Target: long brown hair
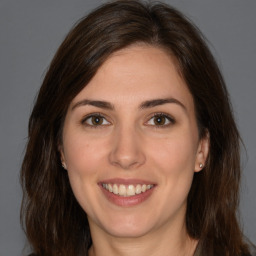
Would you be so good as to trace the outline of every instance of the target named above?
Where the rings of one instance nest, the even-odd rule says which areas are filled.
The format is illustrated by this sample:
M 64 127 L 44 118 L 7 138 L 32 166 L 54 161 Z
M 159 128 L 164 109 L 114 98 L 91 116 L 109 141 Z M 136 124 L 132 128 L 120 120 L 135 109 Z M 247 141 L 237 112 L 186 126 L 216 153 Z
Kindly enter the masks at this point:
M 90 81 L 104 61 L 114 52 L 135 43 L 143 43 L 161 48 L 176 58 L 178 70 L 186 83 L 193 97 L 195 105 L 198 125 L 201 137 L 206 136 L 206 130 L 210 136 L 210 152 L 205 168 L 200 173 L 195 173 L 188 199 L 186 218 L 187 231 L 190 236 L 200 241 L 200 255 L 228 255 L 237 256 L 248 252 L 243 240 L 236 215 L 238 204 L 240 173 L 239 133 L 235 124 L 225 84 L 217 65 L 205 42 L 204 38 L 196 27 L 178 11 L 167 5 L 159 3 L 153 3 L 149 4 L 138 1 L 115 1 L 101 6 L 79 22 L 70 32 L 59 48 L 46 74 L 29 121 L 29 131 L 28 142 L 21 172 L 21 180 L 24 193 L 22 205 L 21 217 L 24 222 L 24 228 L 33 251 L 39 256 L 64 255 L 72 256 L 85 255 L 92 243 L 86 214 L 75 199 L 71 189 L 66 171 L 62 168 L 58 148 L 61 143 L 63 121 L 68 107 L 71 101 Z

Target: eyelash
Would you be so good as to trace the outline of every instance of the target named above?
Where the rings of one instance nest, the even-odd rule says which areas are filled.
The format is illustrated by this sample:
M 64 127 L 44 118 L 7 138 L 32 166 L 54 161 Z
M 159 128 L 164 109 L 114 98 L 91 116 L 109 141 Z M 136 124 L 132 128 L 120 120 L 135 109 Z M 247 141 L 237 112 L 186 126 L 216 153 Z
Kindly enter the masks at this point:
M 165 128 L 170 126 L 171 125 L 175 124 L 175 122 L 176 122 L 174 118 L 169 115 L 165 113 L 154 113 L 146 123 L 147 123 L 151 120 L 157 117 L 157 118 L 161 117 L 160 118 L 164 117 L 165 119 L 165 123 L 167 119 L 170 122 L 167 124 L 158 125 L 154 124 L 146 124 L 149 126 L 153 126 L 158 129 L 159 128 Z
M 169 115 L 165 113 L 154 113 L 148 120 L 148 121 L 144 123 L 148 126 L 153 126 L 158 129 L 159 128 L 165 128 L 170 126 L 171 125 L 175 124 L 175 119 Z M 103 126 L 107 126 L 111 124 L 106 118 L 105 116 L 100 113 L 93 113 L 84 117 L 81 122 L 84 125 L 91 128 L 102 128 Z M 97 118 L 104 119 L 102 122 L 104 123 L 104 120 L 108 122 L 108 124 L 104 124 L 100 123 L 99 125 L 88 124 L 87 122 L 90 118 L 94 118 L 93 117 Z M 151 120 L 157 117 L 158 118 L 165 118 L 165 123 L 163 124 L 155 125 L 157 124 L 148 124 L 150 120 Z M 166 120 L 170 122 L 168 124 L 164 124 L 166 123 Z M 92 124 L 92 121 L 91 122 Z
M 93 113 L 91 114 L 90 114 L 86 116 L 82 119 L 81 123 L 86 126 L 92 128 L 101 128 L 103 126 L 109 126 L 107 125 L 111 124 L 106 118 L 105 116 L 100 113 Z M 103 119 L 108 122 L 108 124 L 104 124 L 102 125 L 103 124 L 95 125 L 86 123 L 86 121 L 87 121 L 91 118 L 93 118 L 94 117 Z

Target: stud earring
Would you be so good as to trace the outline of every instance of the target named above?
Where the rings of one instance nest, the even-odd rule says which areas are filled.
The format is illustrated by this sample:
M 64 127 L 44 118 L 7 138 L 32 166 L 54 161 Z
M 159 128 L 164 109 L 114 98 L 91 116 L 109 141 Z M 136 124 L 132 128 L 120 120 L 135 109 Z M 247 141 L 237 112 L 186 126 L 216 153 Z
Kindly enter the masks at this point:
M 66 165 L 63 161 L 62 164 L 62 166 L 66 171 L 67 167 L 66 169 Z
M 203 168 L 203 164 L 201 162 L 199 165 L 200 168 Z

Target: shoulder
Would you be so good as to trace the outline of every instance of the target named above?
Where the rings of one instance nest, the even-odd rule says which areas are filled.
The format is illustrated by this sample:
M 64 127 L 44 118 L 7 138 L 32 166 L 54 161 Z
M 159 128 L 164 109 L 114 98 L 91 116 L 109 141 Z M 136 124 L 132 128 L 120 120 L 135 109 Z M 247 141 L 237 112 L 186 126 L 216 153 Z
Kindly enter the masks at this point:
M 247 243 L 249 244 L 250 256 L 256 256 L 256 246 L 251 242 Z
M 256 256 L 256 246 L 254 244 L 250 243 L 249 245 L 250 255 L 247 256 L 255 256 Z M 246 256 L 248 255 L 244 255 Z

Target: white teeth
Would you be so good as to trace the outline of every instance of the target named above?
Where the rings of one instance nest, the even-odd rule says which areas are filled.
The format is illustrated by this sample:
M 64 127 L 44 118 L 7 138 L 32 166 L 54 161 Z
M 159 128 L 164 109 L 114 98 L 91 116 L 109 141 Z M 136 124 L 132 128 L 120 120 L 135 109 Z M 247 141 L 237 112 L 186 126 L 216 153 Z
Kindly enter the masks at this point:
M 127 196 L 131 196 L 135 195 L 135 189 L 133 185 L 129 185 L 127 189 Z
M 139 194 L 143 193 L 152 188 L 153 188 L 153 185 L 151 184 L 148 185 L 144 184 L 140 185 L 142 184 L 133 185 L 133 184 L 128 185 L 120 184 L 121 185 L 113 184 L 107 184 L 103 183 L 102 186 L 105 189 L 112 193 L 125 197 L 134 196 L 135 194 Z
M 115 183 L 113 186 L 113 192 L 114 194 L 118 194 L 119 190 L 118 192 L 118 187 Z
M 136 194 L 140 194 L 142 192 L 141 188 L 142 189 L 140 184 L 139 183 L 136 187 L 135 192 Z
M 127 192 L 126 189 L 127 188 L 123 185 L 120 185 L 119 188 L 119 193 L 118 194 L 122 196 L 125 196 Z
M 147 185 L 147 190 L 151 188 L 151 185 Z

